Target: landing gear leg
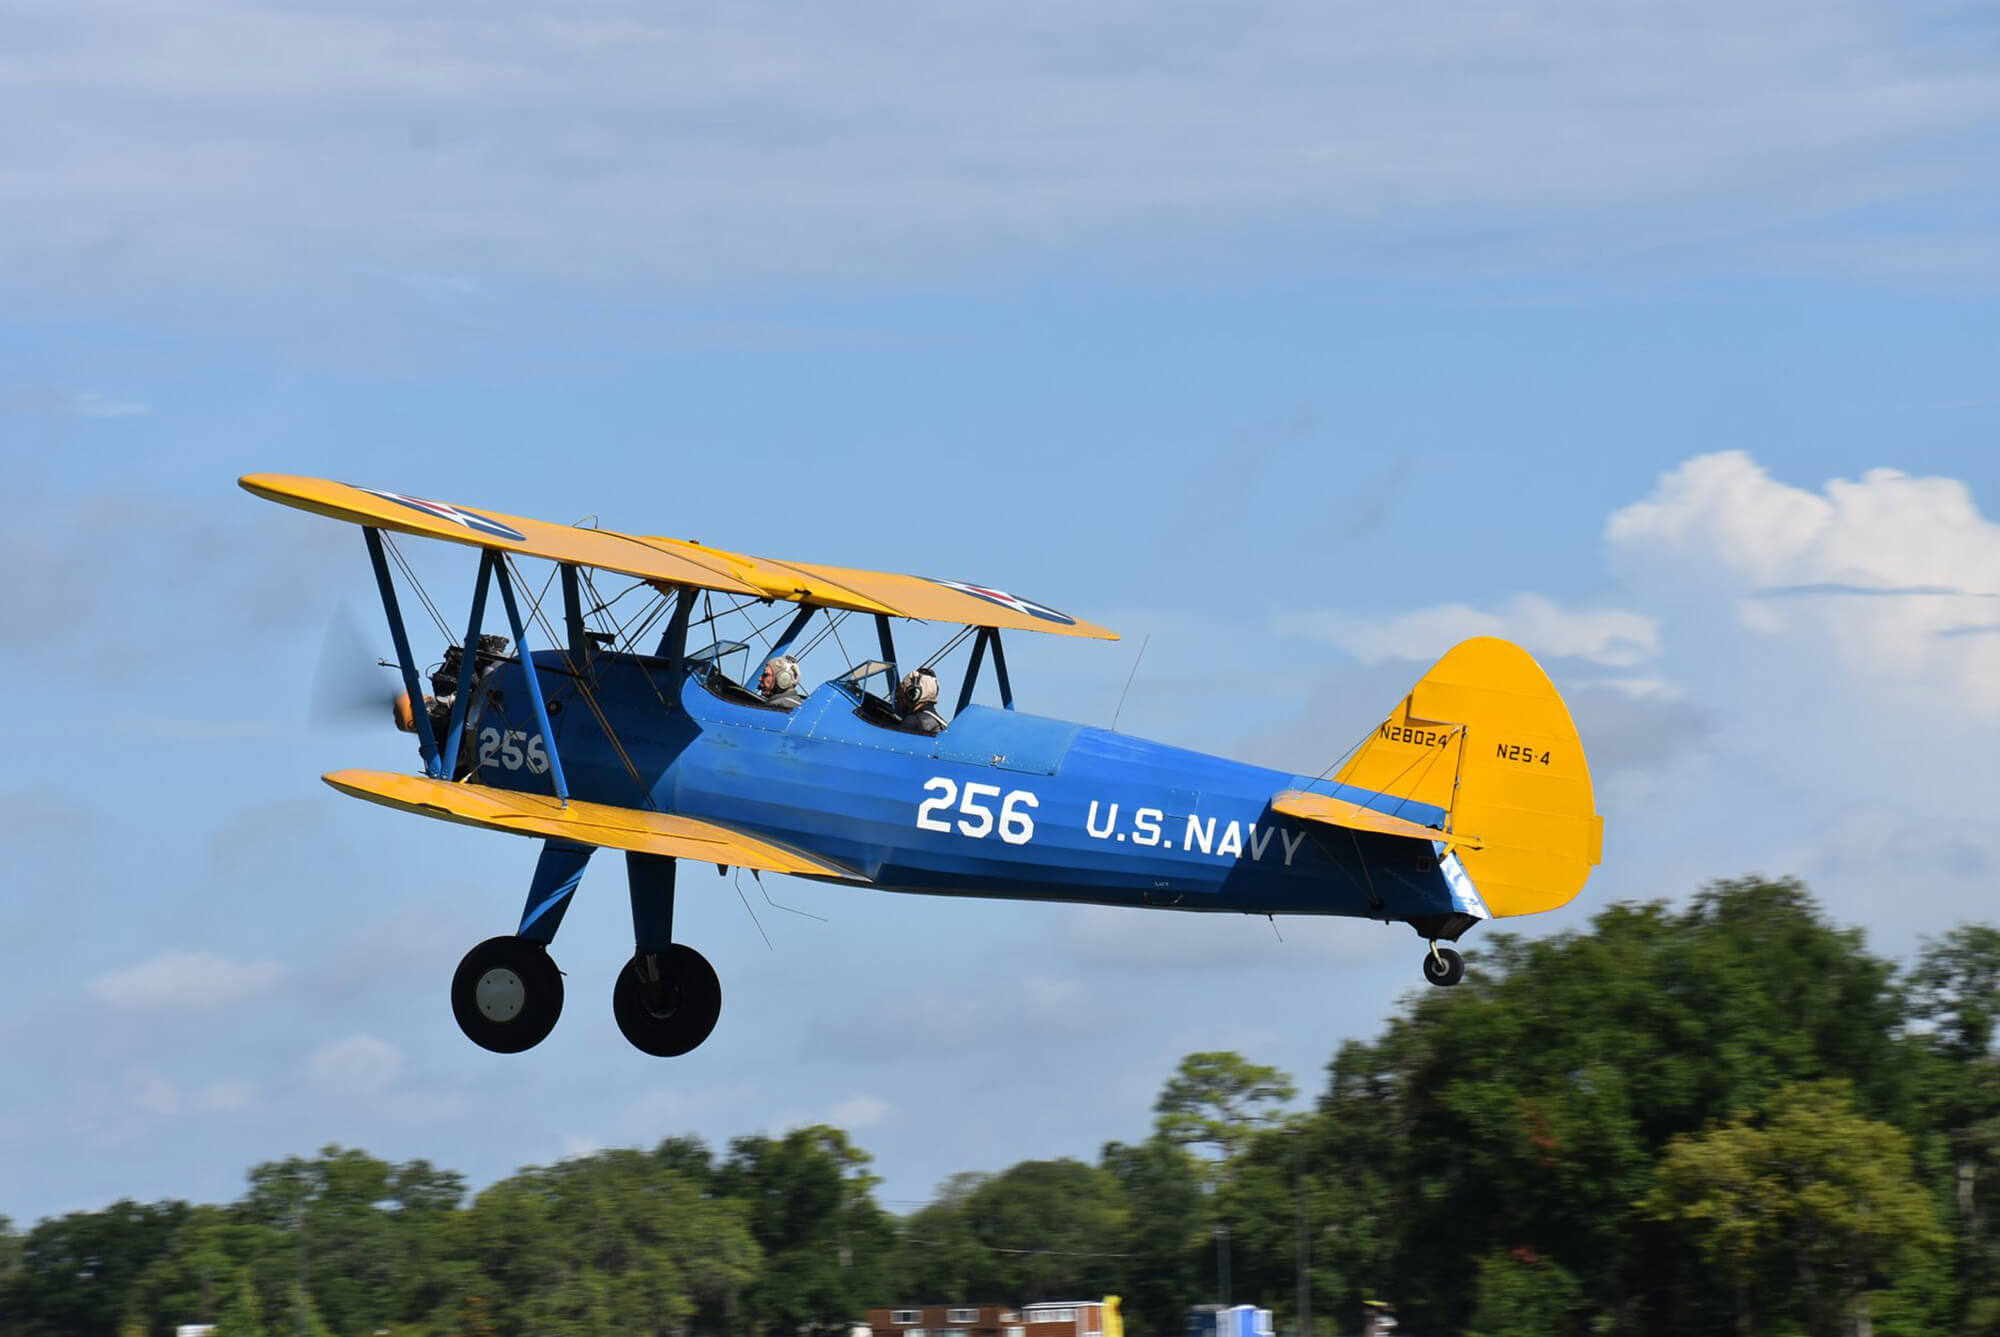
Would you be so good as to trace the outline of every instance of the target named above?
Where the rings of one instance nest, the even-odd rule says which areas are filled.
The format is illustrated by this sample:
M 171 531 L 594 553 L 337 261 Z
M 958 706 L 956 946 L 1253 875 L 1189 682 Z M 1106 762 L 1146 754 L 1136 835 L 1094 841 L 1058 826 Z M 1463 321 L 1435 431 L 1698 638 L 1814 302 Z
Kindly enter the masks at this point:
M 620 972 L 613 990 L 613 1011 L 620 1030 L 635 1047 L 654 1056 L 673 1057 L 691 1052 L 710 1035 L 719 1016 L 722 990 L 711 965 L 693 948 L 671 941 L 676 862 L 672 858 L 628 852 L 627 859 L 636 951 Z
M 1465 967 L 1461 953 L 1450 947 L 1439 947 L 1433 939 L 1423 962 L 1424 977 L 1431 984 L 1442 987 L 1457 985 L 1463 977 Z
M 553 840 L 545 842 L 517 934 L 489 939 L 466 953 L 454 977 L 450 993 L 455 1018 L 466 1036 L 487 1050 L 502 1053 L 520 1053 L 538 1044 L 550 1033 L 560 1016 L 564 996 L 562 976 L 547 951 L 593 848 Z

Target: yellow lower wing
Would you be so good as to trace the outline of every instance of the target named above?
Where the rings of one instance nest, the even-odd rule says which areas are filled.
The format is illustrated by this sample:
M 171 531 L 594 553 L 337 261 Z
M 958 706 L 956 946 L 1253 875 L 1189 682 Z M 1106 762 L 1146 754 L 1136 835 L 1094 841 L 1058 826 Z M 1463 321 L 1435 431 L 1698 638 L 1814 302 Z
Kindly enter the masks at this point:
M 364 770 L 345 770 L 326 774 L 323 779 L 340 792 L 382 805 L 458 823 L 517 834 L 775 872 L 864 881 L 855 872 L 824 860 L 717 824 L 680 816 L 575 800 L 563 806 L 556 798 L 403 774 Z

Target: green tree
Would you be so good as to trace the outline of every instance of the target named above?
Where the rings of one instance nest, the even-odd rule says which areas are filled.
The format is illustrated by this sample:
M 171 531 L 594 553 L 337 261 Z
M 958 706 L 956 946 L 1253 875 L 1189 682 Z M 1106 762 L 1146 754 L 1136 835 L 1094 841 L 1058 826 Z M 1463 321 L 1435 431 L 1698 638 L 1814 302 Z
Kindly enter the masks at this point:
M 288 1294 L 283 1318 L 276 1326 L 279 1332 L 304 1337 L 334 1337 L 333 1332 L 322 1318 L 316 1305 L 302 1284 L 295 1283 Z
M 0 1331 L 15 1337 L 116 1337 L 140 1276 L 167 1251 L 191 1209 L 185 1202 L 165 1201 L 147 1206 L 123 1199 L 98 1212 L 77 1212 L 40 1222 L 19 1242 L 18 1271 L 0 1293 Z
M 1700 1255 L 1725 1279 L 1733 1299 L 1738 1337 L 1752 1337 L 1757 1328 L 1754 1300 L 1758 1277 L 1767 1269 L 1770 1253 L 1786 1227 L 1791 1207 L 1787 1187 L 1770 1166 L 1768 1139 L 1763 1132 L 1739 1121 L 1702 1135 L 1676 1137 L 1658 1169 L 1659 1185 L 1646 1203 L 1655 1218 L 1693 1226 Z
M 713 1158 L 707 1146 L 700 1138 L 692 1136 L 678 1136 L 665 1139 L 654 1149 L 653 1156 L 664 1167 L 705 1188 L 710 1184 L 714 1173 Z
M 1162 1089 L 1155 1106 L 1157 1136 L 1179 1145 L 1212 1148 L 1217 1162 L 1225 1168 L 1253 1132 L 1277 1118 L 1277 1107 L 1293 1099 L 1297 1092 L 1289 1077 L 1277 1068 L 1255 1064 L 1230 1050 L 1188 1054 Z
M 331 1329 L 340 1333 L 371 1333 L 380 1327 L 421 1317 L 444 1302 L 446 1263 L 440 1253 L 446 1222 L 463 1197 L 463 1177 L 420 1160 L 397 1166 L 360 1151 L 329 1145 L 312 1158 L 292 1157 L 257 1165 L 249 1172 L 249 1188 L 236 1213 L 244 1223 L 276 1232 L 283 1242 L 283 1259 L 260 1247 L 254 1257 L 267 1306 L 275 1312 L 297 1288 Z
M 214 1322 L 233 1297 L 240 1276 L 247 1271 L 264 1296 L 282 1297 L 294 1256 L 291 1242 L 280 1229 L 246 1220 L 239 1209 L 203 1205 L 193 1209 L 174 1236 L 170 1249 L 148 1267 L 134 1286 L 127 1315 L 143 1320 L 154 1334 L 170 1334 L 179 1323 Z
M 1582 1301 L 1581 1290 L 1574 1276 L 1554 1262 L 1525 1251 L 1492 1254 L 1480 1261 L 1477 1277 L 1477 1305 L 1466 1337 L 1562 1337 L 1576 1329 L 1576 1313 Z
M 1945 1162 L 1955 1230 L 1955 1268 L 1962 1302 L 1957 1327 L 1966 1332 L 2000 1331 L 2000 1214 L 1992 1210 L 1991 1189 L 2000 1170 L 2000 1061 L 1993 1052 L 1996 1019 L 2000 1019 L 2000 932 L 1987 925 L 1965 925 L 1924 944 L 1907 983 L 1912 1018 L 1923 1028 L 1916 1041 L 1922 1062 L 1923 1106 Z
M 1066 1159 L 1022 1162 L 981 1182 L 967 1198 L 966 1211 L 974 1237 L 986 1253 L 984 1274 L 974 1280 L 979 1292 L 1015 1302 L 1102 1295 L 1119 1289 L 1124 1274 L 1122 1248 L 1128 1218 L 1125 1200 L 1117 1180 L 1105 1171 L 1076 1160 Z
M 1653 1213 L 1691 1229 L 1704 1256 L 1717 1260 L 1736 1285 L 1739 1332 L 1752 1332 L 1740 1279 L 1764 1260 L 1767 1274 L 1796 1277 L 1798 1308 L 1810 1332 L 1826 1334 L 1872 1331 L 1871 1294 L 1904 1270 L 1921 1265 L 1949 1244 L 1929 1196 L 1913 1179 L 1909 1138 L 1901 1130 L 1855 1113 L 1844 1082 L 1791 1085 L 1775 1094 L 1766 1117 L 1742 1116 L 1702 1134 L 1674 1139 L 1658 1169 L 1658 1187 L 1647 1203 Z
M 479 1194 L 455 1223 L 450 1255 L 462 1263 L 442 1292 L 439 1322 L 475 1315 L 501 1333 L 560 1332 L 582 1337 L 634 1334 L 662 1337 L 685 1329 L 705 1299 L 740 1289 L 755 1278 L 759 1257 L 743 1205 L 706 1198 L 697 1184 L 646 1153 L 622 1149 L 574 1159 L 546 1168 L 524 1170 Z
M 744 1299 L 744 1315 L 756 1331 L 791 1334 L 843 1333 L 886 1288 L 896 1247 L 894 1224 L 873 1199 L 874 1177 L 865 1170 L 871 1159 L 839 1130 L 822 1125 L 795 1130 L 777 1139 L 759 1135 L 733 1140 L 728 1158 L 712 1177 L 712 1190 L 719 1197 L 740 1203 L 765 1262 Z
M 998 1291 L 987 1294 L 993 1273 L 991 1253 L 975 1234 L 968 1206 L 970 1198 L 987 1177 L 977 1173 L 961 1173 L 942 1183 L 931 1201 L 903 1221 L 888 1295 L 911 1301 L 950 1299 L 976 1302 L 1000 1296 Z
M 1349 1267 L 1337 1283 L 1345 1315 L 1375 1286 L 1413 1328 L 1463 1329 L 1471 1320 L 1474 1294 L 1439 1257 L 1470 1271 L 1494 1252 L 1558 1258 L 1580 1286 L 1586 1314 L 1623 1332 L 1684 1332 L 1729 1326 L 1734 1300 L 1661 1224 L 1637 1207 L 1652 1189 L 1656 1162 L 1670 1140 L 1764 1103 L 1784 1083 L 1846 1076 L 1862 1111 L 1878 1118 L 1911 1120 L 1919 1104 L 1892 966 L 1866 952 L 1858 934 L 1830 926 L 1799 883 L 1747 880 L 1710 885 L 1678 911 L 1661 904 L 1609 906 L 1588 929 L 1530 941 L 1498 933 L 1474 956 L 1464 985 L 1426 992 L 1399 1012 L 1376 1041 L 1342 1050 L 1320 1110 L 1328 1175 L 1343 1199 L 1328 1251 Z
M 23 1242 L 22 1237 L 14 1228 L 12 1220 L 4 1214 L 0 1214 L 0 1293 L 18 1272 L 20 1256 Z
M 248 1268 L 239 1269 L 230 1298 L 217 1319 L 215 1337 L 273 1337 L 263 1318 L 263 1306 L 255 1279 Z
M 1331 1311 L 1339 1321 L 1341 1331 L 1361 1330 L 1366 1304 L 1404 1293 L 1397 1281 L 1396 1263 L 1403 1230 L 1402 1205 L 1408 1190 L 1403 1175 L 1416 1172 L 1404 1133 L 1407 1060 L 1392 1039 L 1378 1045 L 1346 1041 L 1329 1064 L 1329 1084 L 1306 1128 L 1308 1168 L 1315 1184 L 1312 1281 L 1319 1311 Z
M 1101 1151 L 1100 1166 L 1122 1190 L 1125 1207 L 1123 1278 L 1120 1285 L 1128 1331 L 1166 1333 L 1182 1329 L 1188 1308 L 1198 1293 L 1212 1205 L 1204 1189 L 1204 1171 L 1185 1147 L 1155 1137 L 1137 1145 L 1110 1143 Z

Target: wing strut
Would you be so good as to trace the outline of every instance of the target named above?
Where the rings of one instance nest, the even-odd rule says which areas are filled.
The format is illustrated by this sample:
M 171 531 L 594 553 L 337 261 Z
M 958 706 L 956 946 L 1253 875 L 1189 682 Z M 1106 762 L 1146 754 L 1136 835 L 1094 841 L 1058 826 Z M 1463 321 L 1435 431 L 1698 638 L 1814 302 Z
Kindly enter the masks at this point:
M 1013 696 L 1000 635 L 998 628 L 987 628 L 993 654 L 995 671 L 1001 695 L 1003 708 L 1010 711 L 1014 709 Z
M 992 632 L 986 628 L 979 628 L 975 637 L 964 680 L 954 712 L 954 718 L 965 710 L 970 702 L 983 661 L 987 641 Z
M 427 776 L 438 777 L 442 774 L 441 755 L 428 714 L 423 708 L 423 693 L 384 553 L 380 531 L 372 526 L 363 526 L 363 532 L 397 654 L 402 677 L 411 703 Z
M 890 695 L 894 700 L 900 683 L 900 678 L 893 641 L 891 625 L 887 616 L 879 613 L 875 615 L 882 658 L 890 666 Z
M 486 550 L 486 561 L 491 562 L 513 633 L 536 723 L 545 741 L 556 795 L 565 808 L 568 804 L 568 790 L 539 679 L 539 671 L 532 658 L 506 562 L 495 558 L 492 550 Z M 485 584 L 482 580 L 478 596 L 483 598 Z
M 787 652 L 810 619 L 823 610 L 809 603 L 801 606 L 789 622 L 777 641 L 770 648 L 758 671 L 760 676 L 763 668 Z M 758 679 L 754 677 L 750 680 L 754 683 Z
M 577 569 L 573 563 L 559 563 L 569 654 L 575 670 L 580 676 L 588 672 L 590 644 L 582 612 Z
M 447 727 L 443 750 L 447 776 L 456 774 L 464 725 L 468 717 L 475 686 L 480 678 L 478 652 L 489 580 L 497 562 L 493 550 L 482 548 L 460 663 L 459 681 Z M 421 706 L 421 698 L 412 696 L 413 705 Z

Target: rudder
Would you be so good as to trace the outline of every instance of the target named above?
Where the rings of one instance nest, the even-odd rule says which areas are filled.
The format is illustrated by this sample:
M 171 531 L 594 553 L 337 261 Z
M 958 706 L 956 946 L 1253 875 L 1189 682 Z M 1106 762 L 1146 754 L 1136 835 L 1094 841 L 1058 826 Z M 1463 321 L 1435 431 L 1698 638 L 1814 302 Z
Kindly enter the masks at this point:
M 1596 814 L 1587 758 L 1567 707 L 1539 664 L 1519 646 L 1496 637 L 1478 637 L 1454 646 L 1413 688 L 1336 776 L 1340 782 L 1447 810 L 1447 828 L 1462 841 L 1456 852 L 1496 918 L 1556 909 L 1574 899 L 1601 858 L 1602 818 Z

